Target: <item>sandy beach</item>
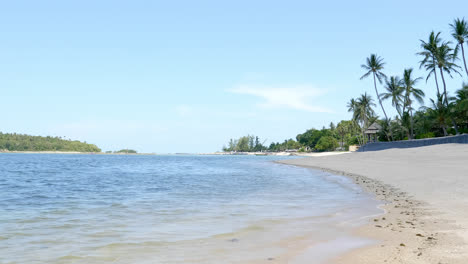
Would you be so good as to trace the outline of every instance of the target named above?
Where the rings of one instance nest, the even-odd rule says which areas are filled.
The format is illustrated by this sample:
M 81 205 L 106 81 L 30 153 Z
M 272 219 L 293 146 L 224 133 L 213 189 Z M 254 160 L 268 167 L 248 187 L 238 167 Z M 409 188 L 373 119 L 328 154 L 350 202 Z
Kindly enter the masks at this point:
M 319 169 L 349 176 L 366 191 L 374 193 L 377 199 L 384 201 L 386 214 L 370 220 L 368 225 L 358 229 L 356 235 L 373 239 L 377 242 L 373 246 L 353 251 L 335 260 L 336 263 L 433 263 L 437 264 L 468 263 L 468 145 L 460 144 L 444 144 L 432 146 L 408 149 L 392 149 L 374 152 L 352 153 L 281 161 L 281 163 Z

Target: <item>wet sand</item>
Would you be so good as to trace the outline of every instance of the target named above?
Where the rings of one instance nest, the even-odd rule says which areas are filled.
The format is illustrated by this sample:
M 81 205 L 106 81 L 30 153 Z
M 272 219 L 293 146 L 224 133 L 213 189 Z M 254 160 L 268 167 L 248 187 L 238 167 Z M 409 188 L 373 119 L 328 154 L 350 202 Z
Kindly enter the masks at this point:
M 358 229 L 355 234 L 379 241 L 372 246 L 355 250 L 336 259 L 333 263 L 351 264 L 356 263 L 422 263 L 449 264 L 468 263 L 468 145 L 458 144 L 445 144 L 411 149 L 393 149 L 374 152 L 355 153 L 281 161 L 281 163 L 319 169 L 349 176 L 365 190 L 375 194 L 378 199 L 386 202 L 384 208 L 387 214 L 371 219 L 368 225 Z

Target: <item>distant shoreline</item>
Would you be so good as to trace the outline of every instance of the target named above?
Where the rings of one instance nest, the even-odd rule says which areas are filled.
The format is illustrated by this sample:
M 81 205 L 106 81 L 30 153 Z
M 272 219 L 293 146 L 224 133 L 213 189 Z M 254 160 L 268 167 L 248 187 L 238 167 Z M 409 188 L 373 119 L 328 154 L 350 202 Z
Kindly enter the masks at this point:
M 66 151 L 0 151 L 0 154 L 76 154 L 97 155 L 160 155 L 162 154 L 150 153 L 115 153 L 95 152 L 86 152 Z
M 0 154 L 64 154 L 74 154 L 97 155 L 152 155 L 156 156 L 165 155 L 196 155 L 207 156 L 211 155 L 226 156 L 293 156 L 312 157 L 316 157 L 345 154 L 350 152 L 223 152 L 201 153 L 116 153 L 94 152 L 87 152 L 65 151 L 0 151 Z

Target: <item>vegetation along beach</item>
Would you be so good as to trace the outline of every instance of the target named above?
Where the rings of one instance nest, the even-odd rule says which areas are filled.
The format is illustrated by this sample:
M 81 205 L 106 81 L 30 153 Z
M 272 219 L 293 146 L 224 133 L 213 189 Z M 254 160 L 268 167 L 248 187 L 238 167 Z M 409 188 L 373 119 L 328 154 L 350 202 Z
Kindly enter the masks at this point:
M 376 264 L 468 264 L 468 33 L 467 1 L 325 1 L 143 1 L 37 1 L 5 2 L 0 11 L 0 182 L 0 264 Z

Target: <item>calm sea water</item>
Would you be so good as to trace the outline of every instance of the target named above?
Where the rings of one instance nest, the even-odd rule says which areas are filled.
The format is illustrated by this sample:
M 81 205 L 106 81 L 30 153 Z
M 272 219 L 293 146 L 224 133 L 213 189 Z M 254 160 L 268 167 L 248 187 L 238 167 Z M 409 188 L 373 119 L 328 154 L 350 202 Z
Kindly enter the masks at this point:
M 349 235 L 353 227 L 363 223 L 364 217 L 379 213 L 376 202 L 345 178 L 322 172 L 272 163 L 277 157 L 233 156 L 138 156 L 31 154 L 0 154 L 0 263 L 265 263 L 320 263 L 332 255 L 369 242 Z

